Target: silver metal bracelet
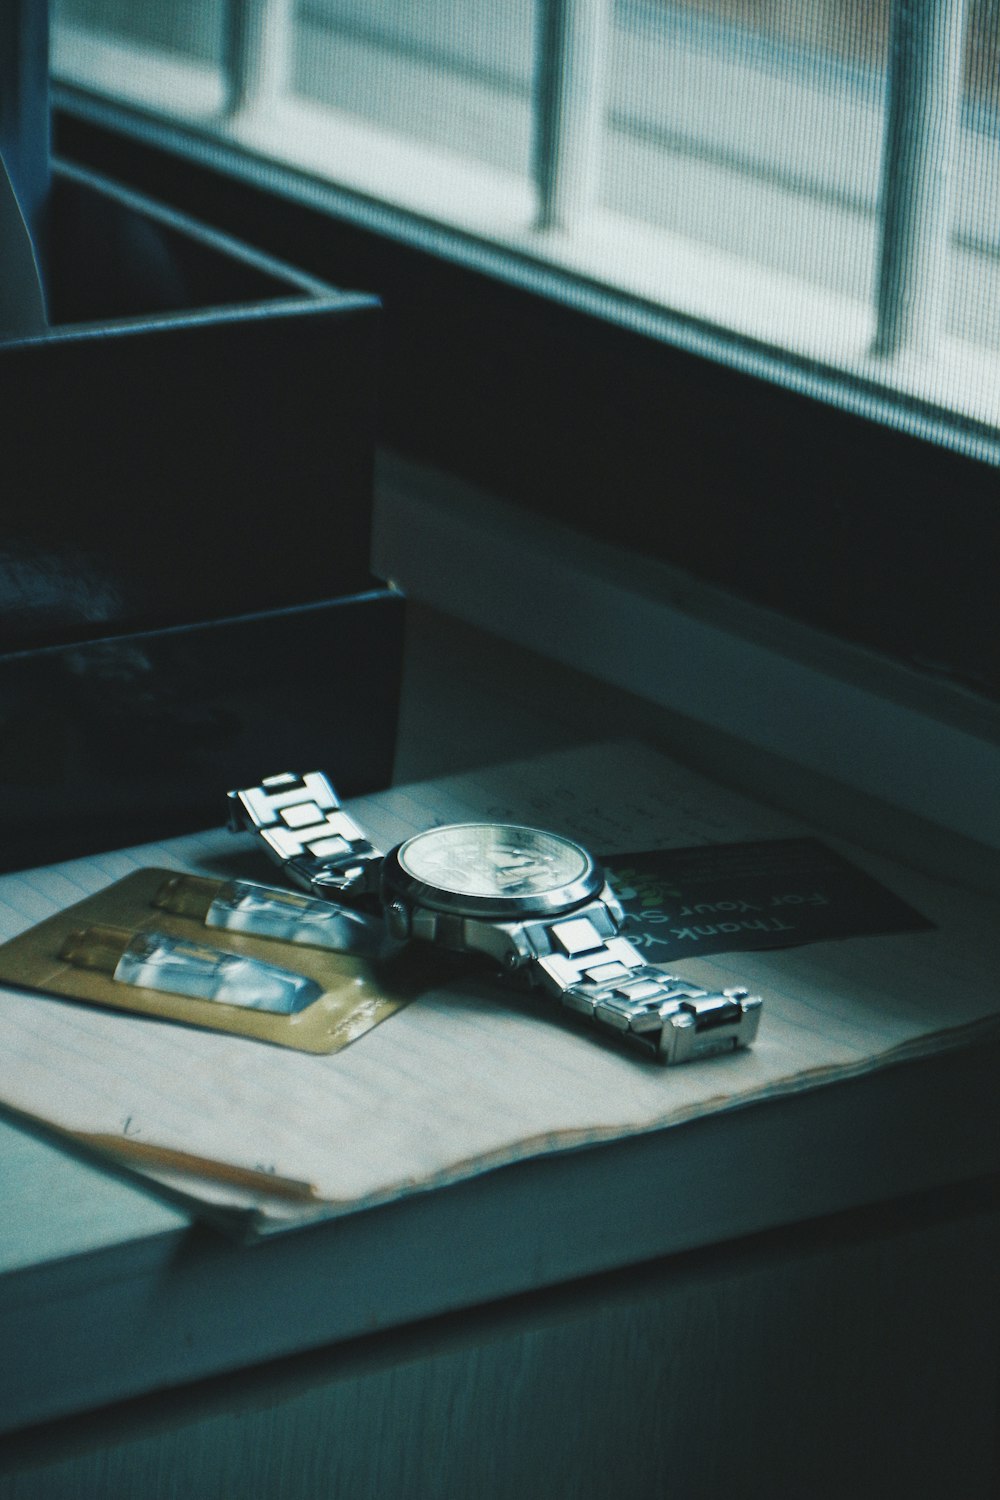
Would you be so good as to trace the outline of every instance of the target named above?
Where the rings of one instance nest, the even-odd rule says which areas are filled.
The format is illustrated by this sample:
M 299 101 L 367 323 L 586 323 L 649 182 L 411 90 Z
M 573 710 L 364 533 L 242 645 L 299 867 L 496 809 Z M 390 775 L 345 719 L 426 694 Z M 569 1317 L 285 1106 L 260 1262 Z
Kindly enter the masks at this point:
M 551 951 L 539 954 L 535 961 L 544 987 L 568 1008 L 646 1048 L 662 1063 L 678 1063 L 747 1046 L 756 1037 L 762 1001 L 742 987 L 712 992 L 646 963 L 637 949 L 622 936 L 603 936 L 587 915 L 554 922 L 545 928 Z
M 230 826 L 234 831 L 247 829 L 259 835 L 275 862 L 281 866 L 293 883 L 315 895 L 331 899 L 347 894 L 363 894 L 376 890 L 384 856 L 345 812 L 330 781 L 322 772 L 311 772 L 301 776 L 289 772 L 267 777 L 259 785 L 229 792 Z

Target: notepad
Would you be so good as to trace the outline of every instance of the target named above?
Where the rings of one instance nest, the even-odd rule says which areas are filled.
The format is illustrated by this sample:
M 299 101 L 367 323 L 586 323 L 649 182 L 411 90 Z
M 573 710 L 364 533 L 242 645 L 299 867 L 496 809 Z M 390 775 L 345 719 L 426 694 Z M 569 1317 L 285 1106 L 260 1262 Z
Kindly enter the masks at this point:
M 305 1055 L 136 1016 L 109 1013 L 8 988 L 0 992 L 0 1102 L 74 1136 L 184 1197 L 191 1207 L 244 1232 L 268 1233 L 373 1206 L 536 1155 L 676 1125 L 996 1034 L 1000 1027 L 1000 995 L 990 940 L 1000 926 L 999 904 L 839 843 L 838 851 L 934 924 L 924 930 L 833 939 L 772 952 L 712 954 L 675 967 L 712 989 L 742 983 L 765 997 L 758 1041 L 747 1051 L 665 1070 L 586 1029 L 540 993 L 510 990 L 484 972 L 458 974 L 421 992 L 413 1002 L 334 1056 Z M 551 828 L 606 852 L 805 837 L 816 830 L 717 785 L 637 742 L 605 742 L 399 788 L 351 803 L 351 813 L 383 848 L 434 822 L 492 818 Z M 270 880 L 274 874 L 251 837 L 218 831 L 0 878 L 0 931 L 5 938 L 143 865 Z

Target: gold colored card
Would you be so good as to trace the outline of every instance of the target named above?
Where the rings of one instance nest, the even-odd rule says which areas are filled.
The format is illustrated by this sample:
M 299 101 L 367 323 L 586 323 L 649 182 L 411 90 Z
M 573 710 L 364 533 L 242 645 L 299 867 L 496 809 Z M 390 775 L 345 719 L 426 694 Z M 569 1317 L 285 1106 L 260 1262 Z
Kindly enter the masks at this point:
M 0 945 L 0 981 L 64 998 L 211 1030 L 236 1034 L 312 1053 L 336 1052 L 394 1013 L 434 980 L 435 964 L 427 955 L 412 953 L 362 958 L 295 941 L 205 924 L 214 886 L 224 893 L 231 883 L 178 876 L 176 871 L 152 868 L 136 872 Z M 164 900 L 180 882 L 196 889 L 197 900 Z M 298 898 L 293 893 L 274 892 L 275 899 L 294 908 Z

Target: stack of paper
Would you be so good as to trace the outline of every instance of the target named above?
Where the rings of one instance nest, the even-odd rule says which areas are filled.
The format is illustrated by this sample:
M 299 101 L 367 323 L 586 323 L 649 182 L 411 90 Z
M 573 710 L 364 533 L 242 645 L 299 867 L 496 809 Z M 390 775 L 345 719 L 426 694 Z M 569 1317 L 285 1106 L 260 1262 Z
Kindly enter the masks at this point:
M 849 1076 L 998 1030 L 1000 994 L 990 943 L 1000 912 L 991 901 L 838 844 L 848 856 L 936 925 L 926 930 L 825 941 L 769 952 L 733 953 L 676 965 L 680 971 L 712 988 L 744 983 L 765 997 L 759 1037 L 751 1050 L 668 1069 L 608 1042 L 540 996 L 513 991 L 487 977 L 456 979 L 426 992 L 336 1055 L 316 1056 L 7 988 L 0 991 L 0 1103 L 114 1155 L 208 1213 L 263 1232 L 345 1213 L 460 1179 L 524 1157 L 659 1128 Z M 548 827 L 575 837 L 601 852 L 792 837 L 813 831 L 716 785 L 639 744 L 605 743 L 390 791 L 352 804 L 351 812 L 383 848 L 432 823 L 487 817 Z M 249 836 L 220 831 L 0 878 L 0 935 L 5 939 L 137 868 L 150 866 L 278 879 Z

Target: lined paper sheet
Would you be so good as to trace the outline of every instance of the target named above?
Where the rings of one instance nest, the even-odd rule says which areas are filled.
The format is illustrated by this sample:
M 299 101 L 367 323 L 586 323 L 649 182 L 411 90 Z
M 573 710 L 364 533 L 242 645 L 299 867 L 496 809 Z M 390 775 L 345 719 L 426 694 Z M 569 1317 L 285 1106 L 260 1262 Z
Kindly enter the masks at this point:
M 529 1156 L 657 1128 L 851 1075 L 1000 1031 L 1000 989 L 991 956 L 1000 905 L 839 844 L 843 852 L 936 923 L 935 930 L 840 940 L 752 955 L 730 954 L 677 965 L 686 975 L 712 987 L 744 983 L 765 996 L 759 1038 L 750 1051 L 666 1069 L 601 1037 L 540 996 L 508 990 L 488 977 L 462 978 L 428 992 L 340 1053 L 318 1057 L 8 990 L 0 991 L 0 1101 L 75 1134 L 110 1136 L 143 1146 L 134 1167 L 205 1210 L 243 1212 L 260 1233 L 364 1208 Z M 706 780 L 639 744 L 593 745 L 394 790 L 351 803 L 351 811 L 383 847 L 433 823 L 488 817 L 531 823 L 575 836 L 599 852 L 793 836 L 814 831 Z M 217 831 L 0 879 L 0 936 L 5 938 L 134 869 L 153 864 L 205 873 L 273 875 L 250 838 Z M 235 1168 L 229 1175 L 149 1168 L 150 1147 Z M 313 1186 L 314 1200 L 247 1186 L 268 1176 Z

